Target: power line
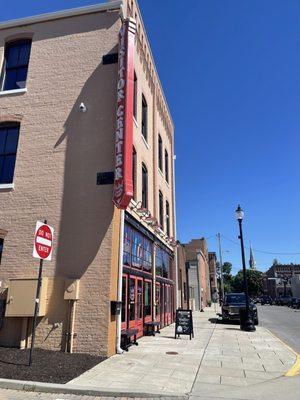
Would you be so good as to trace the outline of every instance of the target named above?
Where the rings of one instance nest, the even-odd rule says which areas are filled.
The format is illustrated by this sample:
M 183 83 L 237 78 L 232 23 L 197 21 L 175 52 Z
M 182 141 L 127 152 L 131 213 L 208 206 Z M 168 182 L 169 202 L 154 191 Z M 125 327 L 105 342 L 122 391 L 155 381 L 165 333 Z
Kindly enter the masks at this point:
M 285 252 L 274 252 L 262 250 L 260 250 L 253 248 L 253 251 L 260 253 L 272 255 L 300 255 L 300 252 L 291 252 L 293 253 Z M 226 240 L 236 245 L 240 246 L 241 245 L 237 242 L 227 237 L 222 234 L 221 236 Z M 249 249 L 250 247 L 248 246 L 244 246 L 247 247 Z

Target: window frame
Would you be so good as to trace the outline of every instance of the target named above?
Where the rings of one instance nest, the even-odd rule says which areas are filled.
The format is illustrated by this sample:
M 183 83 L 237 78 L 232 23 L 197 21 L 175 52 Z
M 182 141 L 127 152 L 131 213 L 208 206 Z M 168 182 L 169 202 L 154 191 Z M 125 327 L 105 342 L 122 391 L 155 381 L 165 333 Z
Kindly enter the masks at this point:
M 145 164 L 143 162 L 142 164 L 142 207 L 148 209 L 148 170 Z
M 6 130 L 6 136 L 4 140 L 3 149 L 3 153 L 1 153 L 1 148 L 0 151 L 0 185 L 9 185 L 13 184 L 14 179 L 16 162 L 18 149 L 19 140 L 20 132 L 20 123 L 18 122 L 2 122 L 4 123 L 0 123 L 0 132 Z M 17 129 L 17 135 L 16 146 L 15 151 L 11 151 L 7 152 L 5 150 L 7 143 L 9 133 L 8 132 L 9 129 Z M 4 167 L 4 162 L 6 158 L 7 157 L 14 157 L 14 162 L 12 170 L 12 174 L 11 181 L 6 180 L 2 180 L 4 179 L 4 171 L 3 173 Z M 1 136 L 3 134 L 1 133 L 0 133 Z M 3 164 L 2 161 L 2 157 L 3 159 Z
M 158 167 L 161 172 L 163 172 L 163 143 L 160 133 L 158 136 Z
M 133 145 L 132 156 L 132 175 L 133 193 L 133 199 L 136 200 L 137 192 L 137 171 L 137 153 L 135 148 Z
M 163 194 L 160 189 L 159 192 L 159 223 L 162 230 L 164 230 L 164 198 Z
M 0 266 L 1 264 L 2 257 L 4 245 L 4 238 L 0 237 Z
M 138 82 L 136 73 L 134 70 L 134 85 L 133 102 L 133 116 L 137 122 L 137 105 L 138 87 Z
M 141 131 L 142 135 L 147 143 L 148 143 L 148 106 L 147 101 L 143 93 L 142 96 L 142 112 L 141 127 Z
M 166 233 L 169 238 L 170 236 L 170 204 L 168 200 L 166 200 Z
M 165 178 L 167 183 L 169 183 L 169 154 L 166 148 L 165 150 L 165 155 L 164 159 L 165 163 Z
M 25 90 L 27 86 L 28 74 L 30 60 L 32 44 L 32 38 L 19 38 L 21 39 L 16 39 L 5 43 L 3 62 L 1 73 L 0 88 L 2 92 L 8 92 L 14 90 Z M 15 47 L 23 45 L 28 45 L 26 44 L 30 44 L 29 48 L 28 59 L 27 63 L 21 63 L 14 66 L 7 67 L 8 62 L 7 57 L 8 57 L 8 53 L 11 48 L 15 46 Z M 26 69 L 26 76 L 24 82 L 25 82 L 24 87 L 15 87 L 5 88 L 7 81 L 7 72 L 9 71 L 16 70 L 16 80 L 17 78 L 17 73 L 22 69 Z M 18 59 L 20 56 L 20 50 L 19 48 Z M 16 81 L 14 86 L 16 86 L 17 80 Z

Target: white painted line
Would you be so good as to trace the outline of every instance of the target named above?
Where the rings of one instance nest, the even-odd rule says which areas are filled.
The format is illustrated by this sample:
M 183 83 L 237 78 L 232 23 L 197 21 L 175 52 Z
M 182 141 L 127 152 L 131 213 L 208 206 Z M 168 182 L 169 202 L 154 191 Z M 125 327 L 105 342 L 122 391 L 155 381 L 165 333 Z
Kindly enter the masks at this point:
M 36 242 L 40 244 L 41 244 L 51 247 L 52 245 L 52 241 L 39 236 L 36 237 Z

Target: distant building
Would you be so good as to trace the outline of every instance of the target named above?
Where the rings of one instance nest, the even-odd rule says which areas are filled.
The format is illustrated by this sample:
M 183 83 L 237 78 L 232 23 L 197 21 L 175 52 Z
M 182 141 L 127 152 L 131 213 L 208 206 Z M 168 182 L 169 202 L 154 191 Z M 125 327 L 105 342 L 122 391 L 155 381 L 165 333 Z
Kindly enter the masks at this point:
M 212 300 L 215 292 L 216 293 L 218 292 L 217 281 L 217 257 L 215 252 L 209 252 L 208 255 L 209 272 L 210 278 L 210 282 L 211 296 Z
M 186 255 L 184 246 L 179 243 L 178 242 L 177 249 L 178 271 L 178 307 L 180 308 L 187 309 L 191 308 L 188 306 L 189 298 L 190 294 L 188 292 L 188 288 L 189 286 L 188 281 L 187 270 Z
M 196 310 L 199 310 L 204 307 L 208 305 L 211 301 L 210 276 L 209 265 L 208 261 L 209 259 L 208 255 L 208 251 L 206 242 L 204 238 L 200 239 L 195 239 L 191 240 L 188 244 L 183 244 L 182 247 L 185 253 L 185 261 L 187 264 L 187 268 L 188 274 L 187 278 L 188 282 L 190 302 L 193 302 Z
M 269 295 L 274 298 L 284 295 L 294 295 L 292 287 L 292 279 L 296 274 L 300 274 L 300 264 L 273 264 L 265 274 L 266 279 L 265 280 L 265 284 L 264 288 Z
M 254 257 L 254 255 L 253 250 L 251 245 L 250 247 L 250 253 L 249 266 L 251 270 L 256 270 L 256 263 Z

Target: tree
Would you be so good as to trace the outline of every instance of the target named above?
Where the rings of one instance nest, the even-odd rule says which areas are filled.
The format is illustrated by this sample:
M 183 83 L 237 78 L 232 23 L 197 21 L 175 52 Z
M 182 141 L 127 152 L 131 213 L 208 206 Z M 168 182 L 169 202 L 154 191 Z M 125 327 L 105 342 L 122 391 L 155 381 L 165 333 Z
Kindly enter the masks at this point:
M 223 269 L 222 267 L 223 272 L 224 292 L 227 293 L 231 292 L 232 290 L 232 273 L 231 275 L 232 268 L 232 264 L 228 262 L 224 262 L 223 265 Z M 221 270 L 219 262 L 217 263 L 217 267 L 218 279 L 219 287 L 221 287 Z
M 255 270 L 247 270 L 247 278 L 249 295 L 254 297 L 257 296 L 261 295 L 263 292 L 263 273 L 259 271 Z M 240 270 L 234 278 L 233 277 L 232 284 L 233 290 L 236 292 L 243 292 L 244 290 L 243 275 L 243 270 Z

